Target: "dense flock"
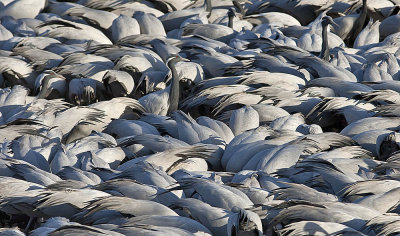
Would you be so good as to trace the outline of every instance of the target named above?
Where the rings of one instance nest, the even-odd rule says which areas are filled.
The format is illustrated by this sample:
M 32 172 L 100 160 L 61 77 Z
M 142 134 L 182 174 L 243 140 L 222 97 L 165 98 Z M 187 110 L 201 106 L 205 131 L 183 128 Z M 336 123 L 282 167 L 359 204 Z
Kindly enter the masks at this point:
M 0 0 L 0 235 L 230 235 L 396 235 L 400 234 L 400 2 L 396 0 L 197 0 L 47 0 Z

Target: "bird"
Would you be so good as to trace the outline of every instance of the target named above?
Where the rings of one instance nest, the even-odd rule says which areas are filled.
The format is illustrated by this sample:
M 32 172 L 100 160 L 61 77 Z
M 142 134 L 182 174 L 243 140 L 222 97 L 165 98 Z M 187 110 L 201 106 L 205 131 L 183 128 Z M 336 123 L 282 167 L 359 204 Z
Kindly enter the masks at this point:
M 170 57 L 167 61 L 168 68 L 170 69 L 171 73 L 170 85 L 164 89 L 147 95 L 140 98 L 139 101 L 144 107 L 147 111 L 154 114 L 165 115 L 172 113 L 178 109 L 179 100 L 181 92 L 180 87 L 180 76 L 177 71 L 175 67 L 177 62 L 184 61 L 188 61 L 188 60 L 178 55 L 175 55 Z
M 354 43 L 353 47 L 355 48 L 366 45 L 371 44 L 378 43 L 379 41 L 379 27 L 381 23 L 379 21 L 373 22 L 373 19 L 371 18 L 367 25 L 359 34 L 355 40 Z
M 359 34 L 361 32 L 365 22 L 367 15 L 367 0 L 362 0 L 362 4 L 361 11 L 359 14 L 353 14 L 333 19 L 338 26 L 334 29 L 335 33 L 343 39 L 349 46 L 353 45 L 355 40 Z
M 180 81 L 180 76 L 177 71 L 175 67 L 176 63 L 180 62 L 181 61 L 188 61 L 188 60 L 182 57 L 176 56 L 172 56 L 167 62 L 167 64 L 171 71 L 172 76 L 171 81 L 169 95 L 168 99 L 169 105 L 168 109 L 167 114 L 170 114 L 178 109 L 180 92 L 180 85 L 179 87 Z
M 382 37 L 385 37 L 396 32 L 398 32 L 398 30 L 396 30 L 397 26 L 396 21 L 397 23 L 400 19 L 398 12 L 400 10 L 398 6 L 395 6 L 390 16 L 382 20 L 381 24 L 379 26 L 379 32 Z
M 323 60 L 329 61 L 329 53 L 328 34 L 328 25 L 330 24 L 338 26 L 333 20 L 331 17 L 327 16 L 326 16 L 321 19 L 322 32 L 322 38 L 323 42 L 322 43 L 322 48 L 319 57 L 325 59 Z
M 111 30 L 113 42 L 117 42 L 123 38 L 131 35 L 135 35 L 140 34 L 140 28 L 139 24 L 135 18 L 132 18 L 125 15 L 119 15 L 118 17 L 113 20 L 110 30 Z M 126 25 L 130 25 L 130 27 L 126 27 Z
M 212 1 L 208 0 L 204 0 L 203 6 L 199 7 L 191 8 L 187 8 L 165 14 L 164 15 L 160 17 L 160 19 L 163 24 L 166 31 L 170 31 L 174 29 L 178 29 L 180 27 L 184 20 L 195 15 L 200 14 L 204 12 L 208 14 L 211 12 L 212 6 Z
M 398 205 L 400 161 L 399 149 L 400 105 L 399 58 L 400 33 L 397 24 L 399 0 L 367 1 L 264 1 L 199 1 L 159 0 L 155 1 L 99 0 L 60 1 L 2 0 L 0 6 L 0 189 L 1 233 L 20 235 L 252 235 L 300 235 L 323 234 L 386 235 L 398 233 L 399 209 Z
M 30 0 L 25 0 L 21 1 L 12 1 L 3 8 L 0 12 L 0 17 L 9 16 L 13 17 L 14 19 L 27 18 L 34 18 L 45 8 L 46 2 L 47 1 L 40 1 L 38 2 Z
M 148 14 L 144 12 L 136 12 L 133 16 L 137 21 L 140 27 L 140 33 L 143 34 L 157 35 L 166 36 L 166 34 L 163 26 L 161 21 L 158 18 L 151 14 Z

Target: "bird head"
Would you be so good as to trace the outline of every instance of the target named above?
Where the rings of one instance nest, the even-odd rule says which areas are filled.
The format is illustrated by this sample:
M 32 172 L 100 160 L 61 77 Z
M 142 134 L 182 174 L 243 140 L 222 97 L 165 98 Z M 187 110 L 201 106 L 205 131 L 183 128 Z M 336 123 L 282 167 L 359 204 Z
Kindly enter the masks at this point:
M 234 8 L 229 8 L 228 13 L 228 17 L 235 17 L 236 16 L 236 12 Z
M 167 66 L 171 69 L 177 62 L 184 61 L 191 61 L 187 59 L 180 56 L 181 55 L 175 54 L 171 54 L 173 55 L 169 56 L 166 62 Z
M 335 26 L 335 27 L 339 28 L 339 25 L 334 22 L 332 18 L 333 17 L 328 16 L 324 16 L 322 19 L 321 23 L 323 27 L 330 24 L 331 25 Z

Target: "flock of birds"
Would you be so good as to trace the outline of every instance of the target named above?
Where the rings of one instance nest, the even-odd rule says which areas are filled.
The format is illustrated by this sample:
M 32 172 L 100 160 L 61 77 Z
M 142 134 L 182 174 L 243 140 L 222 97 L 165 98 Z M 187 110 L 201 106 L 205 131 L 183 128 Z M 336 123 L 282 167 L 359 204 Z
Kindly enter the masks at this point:
M 288 235 L 400 235 L 400 28 L 400 0 L 206 0 L 202 1 L 182 0 L 0 0 L 0 235 Z

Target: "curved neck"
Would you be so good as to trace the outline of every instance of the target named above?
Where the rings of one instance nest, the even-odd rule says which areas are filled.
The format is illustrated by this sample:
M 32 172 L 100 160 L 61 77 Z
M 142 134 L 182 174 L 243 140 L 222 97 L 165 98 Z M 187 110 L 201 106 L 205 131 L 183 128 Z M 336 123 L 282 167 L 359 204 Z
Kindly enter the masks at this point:
M 322 48 L 319 57 L 327 61 L 329 61 L 329 53 L 328 36 L 328 24 L 324 24 L 326 25 L 323 25 L 322 38 Z

